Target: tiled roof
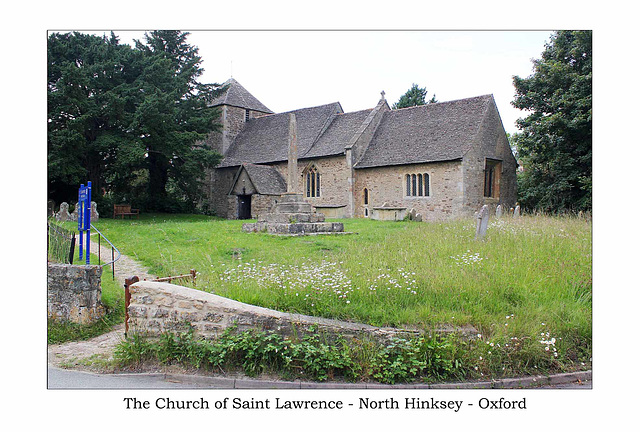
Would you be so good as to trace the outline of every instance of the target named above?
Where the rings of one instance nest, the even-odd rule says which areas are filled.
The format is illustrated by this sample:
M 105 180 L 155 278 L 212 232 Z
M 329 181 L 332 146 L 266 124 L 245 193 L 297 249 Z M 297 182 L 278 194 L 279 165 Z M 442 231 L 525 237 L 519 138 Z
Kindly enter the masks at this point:
M 209 106 L 229 105 L 252 110 L 271 114 L 273 112 L 252 95 L 241 85 L 235 80 L 235 79 L 231 78 L 222 85 L 228 87 L 225 92 L 213 101 Z
M 354 135 L 372 110 L 371 109 L 354 112 L 339 114 L 335 116 L 329 126 L 307 153 L 301 156 L 306 158 L 327 156 L 343 154 L 349 141 Z
M 248 120 L 242 132 L 238 135 L 229 149 L 219 167 L 239 166 L 243 163 L 268 163 L 288 160 L 289 132 L 289 112 L 270 115 Z M 331 104 L 291 111 L 296 117 L 298 146 L 298 158 L 303 158 L 326 127 L 337 113 L 343 113 L 340 104 L 336 102 Z
M 285 180 L 281 175 L 274 167 L 263 165 L 257 165 L 248 163 L 243 165 L 251 181 L 259 194 L 266 195 L 281 195 L 287 191 Z
M 493 98 L 490 94 L 477 97 L 395 110 L 386 111 L 367 149 L 354 168 L 364 168 L 391 165 L 396 165 L 459 159 L 463 157 L 476 136 L 489 104 Z

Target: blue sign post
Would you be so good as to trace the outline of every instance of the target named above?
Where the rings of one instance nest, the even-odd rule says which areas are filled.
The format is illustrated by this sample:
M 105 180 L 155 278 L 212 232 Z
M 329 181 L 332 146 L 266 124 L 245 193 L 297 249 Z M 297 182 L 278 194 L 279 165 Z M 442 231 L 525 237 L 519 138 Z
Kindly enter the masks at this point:
M 86 257 L 86 264 L 90 265 L 90 237 L 91 215 L 91 182 L 88 182 L 87 186 L 81 185 L 79 189 L 77 214 L 78 214 L 79 245 L 79 258 L 82 259 L 84 251 Z M 84 250 L 83 252 L 83 233 L 86 233 L 86 241 Z

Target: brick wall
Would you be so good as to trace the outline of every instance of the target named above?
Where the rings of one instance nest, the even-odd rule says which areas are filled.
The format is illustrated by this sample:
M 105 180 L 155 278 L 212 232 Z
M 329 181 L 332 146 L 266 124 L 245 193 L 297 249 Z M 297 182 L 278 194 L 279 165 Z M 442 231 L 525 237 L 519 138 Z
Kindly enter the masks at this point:
M 104 315 L 104 309 L 101 304 L 101 288 L 100 284 L 102 271 L 102 267 L 92 265 L 84 266 L 48 263 L 48 278 L 47 283 L 48 305 L 48 317 L 58 321 L 70 321 L 82 324 L 88 324 L 96 321 Z

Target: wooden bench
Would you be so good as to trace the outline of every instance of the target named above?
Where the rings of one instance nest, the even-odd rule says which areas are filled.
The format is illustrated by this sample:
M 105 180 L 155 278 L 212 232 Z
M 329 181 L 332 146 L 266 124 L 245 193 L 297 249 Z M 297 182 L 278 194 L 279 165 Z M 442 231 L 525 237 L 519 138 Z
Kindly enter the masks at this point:
M 131 205 L 125 204 L 114 204 L 114 210 L 113 215 L 114 219 L 120 216 L 123 220 L 125 215 L 131 218 L 134 214 L 139 219 L 139 209 L 131 209 Z

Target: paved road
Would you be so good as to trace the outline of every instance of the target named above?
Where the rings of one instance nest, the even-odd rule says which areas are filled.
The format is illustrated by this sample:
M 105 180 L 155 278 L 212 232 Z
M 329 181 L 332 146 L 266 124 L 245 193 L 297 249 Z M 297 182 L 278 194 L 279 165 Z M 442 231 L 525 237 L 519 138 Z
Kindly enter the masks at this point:
M 227 378 L 203 377 L 181 375 L 149 374 L 100 374 L 71 370 L 67 370 L 48 366 L 48 389 L 199 389 L 208 388 L 212 389 L 253 388 L 275 388 L 273 382 L 256 380 L 235 380 Z M 534 388 L 538 389 L 592 389 L 591 381 L 563 383 Z M 314 386 L 309 388 L 340 388 L 344 386 L 328 383 L 330 384 L 310 384 Z M 300 388 L 298 383 L 293 387 L 294 383 L 278 382 L 276 387 L 283 388 Z M 358 388 L 366 388 L 362 383 Z
M 61 369 L 49 366 L 48 369 L 48 389 L 154 389 L 203 388 L 199 383 L 179 381 L 174 379 L 166 380 L 164 374 L 100 374 L 78 371 Z

